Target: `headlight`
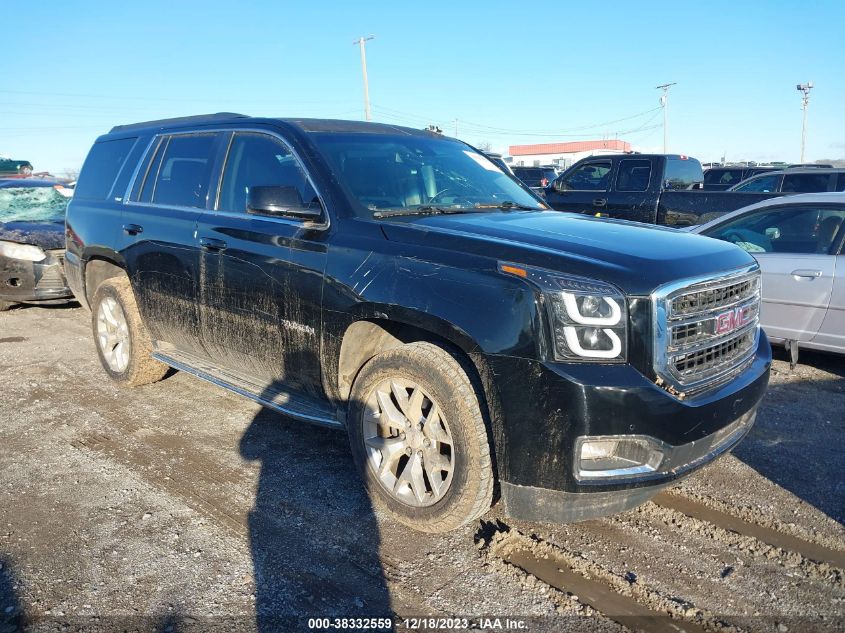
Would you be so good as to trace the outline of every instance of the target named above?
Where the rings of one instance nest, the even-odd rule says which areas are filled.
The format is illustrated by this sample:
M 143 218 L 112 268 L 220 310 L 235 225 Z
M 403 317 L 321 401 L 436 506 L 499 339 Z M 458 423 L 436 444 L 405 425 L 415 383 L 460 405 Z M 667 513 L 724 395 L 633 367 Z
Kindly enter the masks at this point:
M 589 279 L 506 263 L 499 263 L 500 271 L 530 280 L 540 288 L 551 326 L 554 359 L 568 361 L 625 362 L 627 346 L 627 305 L 623 294 L 611 285 Z
M 0 241 L 0 255 L 10 258 L 35 262 L 40 262 L 46 258 L 46 253 L 38 246 L 5 241 Z

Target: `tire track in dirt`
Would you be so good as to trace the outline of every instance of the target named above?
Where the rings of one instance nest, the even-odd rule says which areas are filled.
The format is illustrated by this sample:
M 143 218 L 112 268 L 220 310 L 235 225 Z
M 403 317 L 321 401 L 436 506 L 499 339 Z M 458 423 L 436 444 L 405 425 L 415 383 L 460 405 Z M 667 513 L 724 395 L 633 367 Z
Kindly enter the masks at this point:
M 488 543 L 489 553 L 519 568 L 559 591 L 590 607 L 602 615 L 634 631 L 650 633 L 705 633 L 709 631 L 725 631 L 726 625 L 722 621 L 689 603 L 666 598 L 655 591 L 641 585 L 635 585 L 581 556 L 536 538 L 529 538 L 517 530 L 505 529 L 495 533 Z
M 845 551 L 831 549 L 822 545 L 798 538 L 790 534 L 751 522 L 706 505 L 688 497 L 675 494 L 661 493 L 652 499 L 652 503 L 660 507 L 683 514 L 691 518 L 710 523 L 722 529 L 753 538 L 787 552 L 796 552 L 805 558 L 818 563 L 825 563 L 845 570 Z

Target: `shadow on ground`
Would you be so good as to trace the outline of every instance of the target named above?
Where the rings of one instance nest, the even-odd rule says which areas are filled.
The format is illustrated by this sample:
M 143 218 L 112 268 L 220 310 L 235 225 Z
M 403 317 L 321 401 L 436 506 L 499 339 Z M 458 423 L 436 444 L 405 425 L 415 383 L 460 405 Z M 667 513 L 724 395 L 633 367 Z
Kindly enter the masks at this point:
M 18 631 L 22 631 L 23 621 L 22 606 L 17 595 L 16 587 L 16 583 L 13 572 L 7 559 L 0 556 L 0 633 L 14 633 Z
M 307 628 L 307 617 L 383 618 L 392 616 L 391 603 L 379 555 L 380 535 L 373 509 L 353 465 L 346 433 L 287 418 L 268 409 L 260 409 L 239 442 L 241 457 L 261 464 L 254 506 L 249 517 L 249 533 L 256 587 L 256 622 L 261 633 Z M 276 385 L 272 383 L 265 392 L 266 398 Z M 317 361 L 295 358 L 296 363 Z
M 845 522 L 845 479 L 842 475 L 845 464 L 845 455 L 842 450 L 842 439 L 845 435 L 845 378 L 832 378 L 819 380 L 800 380 L 770 385 L 754 427 L 745 440 L 733 451 L 734 455 L 764 476 L 804 500 L 840 523 Z M 839 356 L 802 351 L 796 371 L 800 376 L 801 365 L 809 365 L 835 375 L 845 377 L 845 362 Z M 786 354 L 775 350 L 775 357 L 780 360 L 788 360 Z

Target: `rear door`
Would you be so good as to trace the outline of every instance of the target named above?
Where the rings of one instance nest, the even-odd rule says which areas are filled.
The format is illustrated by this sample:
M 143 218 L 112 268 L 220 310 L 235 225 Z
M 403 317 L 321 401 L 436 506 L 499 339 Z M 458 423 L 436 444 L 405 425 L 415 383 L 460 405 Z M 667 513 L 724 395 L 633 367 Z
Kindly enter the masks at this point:
M 805 342 L 812 340 L 819 331 L 830 303 L 837 258 L 830 254 L 834 236 L 830 231 L 831 223 L 839 223 L 841 210 L 813 205 L 785 205 L 762 209 L 727 222 L 708 232 L 707 235 L 735 243 L 751 253 L 759 263 L 763 274 L 763 301 L 761 322 L 769 337 L 779 340 L 789 339 Z
M 547 190 L 547 203 L 557 210 L 593 214 L 606 211 L 609 190 L 612 180 L 613 164 L 610 159 L 594 159 L 577 165 L 563 174 L 555 181 L 555 185 Z
M 213 164 L 222 135 L 217 131 L 162 135 L 154 139 L 149 156 L 138 175 L 130 201 L 125 207 L 123 222 L 123 253 L 142 316 L 154 340 L 172 345 L 178 350 L 198 355 L 205 355 L 199 336 L 198 283 L 199 252 L 195 237 L 198 218 L 208 205 L 213 185 Z
M 646 194 L 651 188 L 658 189 L 655 180 L 659 178 L 654 169 L 654 160 L 645 158 L 625 158 L 619 160 L 612 188 L 607 193 L 604 209 L 595 211 L 611 217 L 635 221 L 648 222 L 652 221 L 654 206 L 654 198 Z

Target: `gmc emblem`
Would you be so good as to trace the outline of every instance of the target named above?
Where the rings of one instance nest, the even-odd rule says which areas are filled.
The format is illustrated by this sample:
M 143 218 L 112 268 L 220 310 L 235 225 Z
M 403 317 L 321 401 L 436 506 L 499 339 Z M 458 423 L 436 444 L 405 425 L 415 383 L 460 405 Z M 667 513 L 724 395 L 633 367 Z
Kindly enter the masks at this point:
M 738 307 L 720 314 L 715 317 L 715 334 L 724 334 L 746 325 L 750 319 L 750 306 Z

